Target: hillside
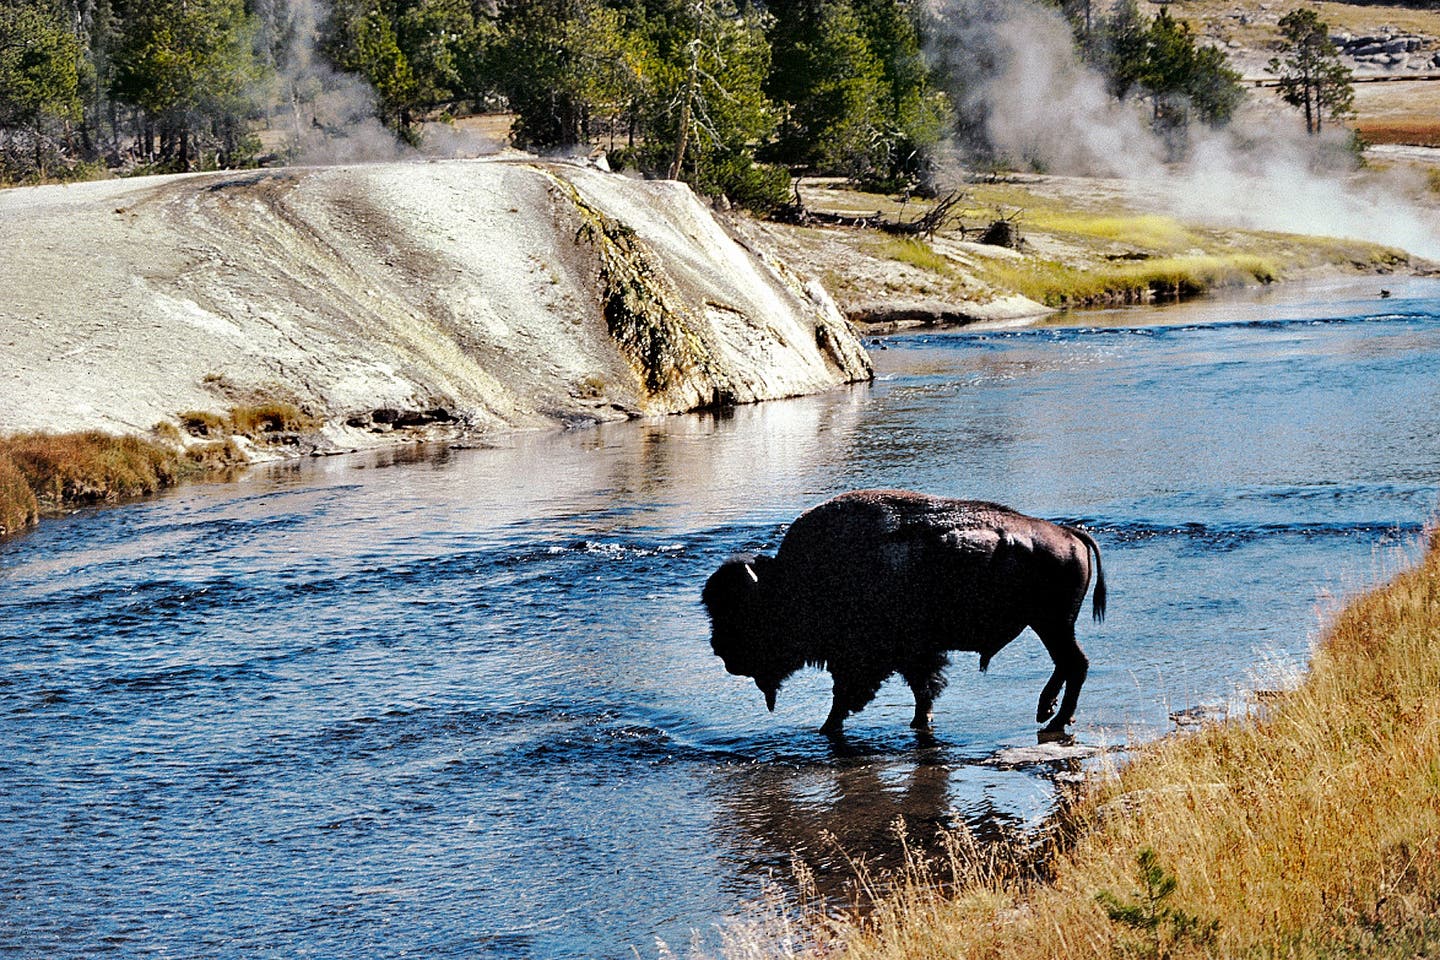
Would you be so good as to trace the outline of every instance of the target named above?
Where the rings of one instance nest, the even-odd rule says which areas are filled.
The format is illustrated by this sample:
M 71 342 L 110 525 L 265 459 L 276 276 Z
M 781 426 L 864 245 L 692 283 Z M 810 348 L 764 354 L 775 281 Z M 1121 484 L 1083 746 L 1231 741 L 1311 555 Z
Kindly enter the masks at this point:
M 657 414 L 806 393 L 871 375 L 863 349 L 824 292 L 797 279 L 775 260 L 736 242 L 682 183 L 635 181 L 575 163 L 455 161 L 152 177 L 0 192 L 0 227 L 9 248 L 0 263 L 1 433 L 34 430 L 143 431 L 188 411 L 223 412 L 235 405 L 282 400 L 324 424 L 308 442 L 330 449 L 375 443 L 397 429 L 419 437 Z

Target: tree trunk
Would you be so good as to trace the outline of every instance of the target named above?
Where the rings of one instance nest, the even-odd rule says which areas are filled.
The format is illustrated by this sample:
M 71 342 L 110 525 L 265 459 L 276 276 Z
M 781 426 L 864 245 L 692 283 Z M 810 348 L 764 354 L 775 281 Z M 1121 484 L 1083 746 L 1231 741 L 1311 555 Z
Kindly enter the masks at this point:
M 668 179 L 675 180 L 680 178 L 688 142 L 693 100 L 697 92 L 699 71 L 698 61 L 700 40 L 696 38 L 690 43 L 691 60 L 683 99 L 681 105 L 680 120 L 675 152 L 668 174 Z

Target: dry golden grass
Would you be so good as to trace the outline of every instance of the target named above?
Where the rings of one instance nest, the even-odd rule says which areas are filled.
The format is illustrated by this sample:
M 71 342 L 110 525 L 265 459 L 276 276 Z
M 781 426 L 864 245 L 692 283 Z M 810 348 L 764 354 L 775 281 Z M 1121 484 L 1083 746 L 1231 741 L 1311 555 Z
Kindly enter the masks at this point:
M 262 437 L 266 434 L 286 432 L 303 432 L 316 429 L 321 425 L 319 420 L 306 414 L 294 404 L 282 401 L 268 401 L 234 406 L 227 415 L 201 410 L 184 411 L 178 415 L 181 427 L 191 436 L 221 438 L 237 435 L 253 438 Z
M 0 453 L 0 537 L 16 533 L 33 525 L 38 519 L 38 503 L 23 473 L 5 454 Z
M 1435 702 L 1440 683 L 1440 536 L 1435 536 L 1419 565 L 1348 605 L 1329 628 L 1303 685 L 1269 703 L 1263 713 L 1146 747 L 1135 762 L 1088 789 L 1068 815 L 1067 840 L 1044 859 L 1049 877 L 1038 882 L 979 859 L 974 846 L 935 867 L 913 867 L 865 916 L 811 916 L 809 940 L 815 955 L 870 960 L 971 957 L 1059 960 L 1108 956 L 1193 957 L 1419 957 L 1440 955 L 1440 715 Z M 1155 859 L 1150 885 L 1136 861 L 1144 850 Z M 1149 899 L 1161 874 L 1174 890 Z M 1134 906 L 1142 916 L 1117 917 L 1114 904 Z M 745 956 L 744 943 L 729 952 Z
M 179 427 L 165 420 L 153 426 L 149 437 L 117 436 L 98 431 L 58 434 L 46 432 L 26 433 L 0 437 L 0 537 L 32 527 L 41 515 L 59 513 L 80 505 L 115 502 L 154 493 L 195 474 L 217 475 L 248 460 L 234 437 L 263 441 L 270 436 L 318 430 L 322 423 L 290 402 L 270 401 L 232 407 L 228 415 L 199 410 L 184 411 L 177 416 Z M 209 442 L 184 444 L 184 437 L 211 438 Z
M 13 435 L 0 442 L 0 452 L 20 470 L 43 512 L 54 512 L 75 505 L 115 501 L 153 493 L 177 481 L 180 471 L 180 454 L 171 447 L 134 436 L 118 436 L 96 431 L 63 434 L 35 433 Z
M 286 432 L 302 432 L 317 429 L 321 425 L 317 419 L 306 414 L 294 404 L 280 401 L 272 401 L 250 405 L 235 406 L 230 410 L 229 424 L 233 432 L 243 436 L 254 437 L 269 433 Z
M 205 472 L 228 470 L 246 462 L 248 458 L 231 437 L 221 440 L 190 445 L 183 451 L 187 469 Z
M 233 467 L 246 461 L 243 453 L 230 438 L 184 448 L 163 439 L 111 435 L 97 430 L 62 434 L 35 432 L 0 437 L 0 536 L 18 533 L 34 525 L 42 515 L 58 514 L 78 506 L 116 502 L 155 493 L 190 476 Z
M 181 427 L 184 431 L 192 436 L 200 437 L 215 436 L 224 436 L 229 433 L 229 427 L 227 419 L 221 415 L 210 411 L 196 410 L 187 410 L 177 415 Z

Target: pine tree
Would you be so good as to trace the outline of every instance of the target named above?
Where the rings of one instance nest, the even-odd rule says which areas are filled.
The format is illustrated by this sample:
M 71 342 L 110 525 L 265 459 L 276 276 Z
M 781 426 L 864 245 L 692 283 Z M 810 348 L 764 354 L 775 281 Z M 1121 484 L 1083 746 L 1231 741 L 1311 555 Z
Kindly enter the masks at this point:
M 788 200 L 789 178 L 785 171 L 755 164 L 755 148 L 769 139 L 776 129 L 777 112 L 762 88 L 770 63 L 770 51 L 757 12 L 742 13 L 728 0 L 687 0 L 671 11 L 653 46 L 657 58 L 652 66 L 656 79 L 651 95 L 644 137 L 651 146 L 652 167 L 665 150 L 665 173 L 672 179 L 685 179 L 703 193 L 725 195 L 747 207 L 764 212 Z
M 1229 122 L 1245 95 L 1239 74 L 1230 67 L 1223 51 L 1199 43 L 1189 25 L 1176 19 L 1163 8 L 1147 24 L 1135 0 L 1121 0 L 1106 17 L 1098 19 L 1083 50 L 1087 60 L 1104 72 L 1110 93 L 1119 99 L 1138 98 L 1149 102 L 1152 129 L 1165 136 L 1173 150 L 1182 149 L 1192 120 L 1218 127 Z
M 1341 62 L 1338 50 L 1329 35 L 1328 25 L 1311 9 L 1294 9 L 1278 21 L 1282 37 L 1280 44 L 1281 55 L 1268 62 L 1271 72 L 1278 75 L 1281 95 L 1286 102 L 1301 109 L 1305 117 L 1307 134 L 1320 134 L 1324 119 L 1337 120 L 1353 113 L 1353 88 L 1351 71 Z
M 109 92 L 116 100 L 137 110 L 137 152 L 148 159 L 188 170 L 198 161 L 198 150 L 214 148 L 223 166 L 236 151 L 252 149 L 246 135 L 247 120 L 256 109 L 255 94 L 264 69 L 255 52 L 256 21 L 246 13 L 242 0 L 125 0 Z
M 43 178 L 59 154 L 59 146 L 72 124 L 81 118 L 79 61 L 81 46 L 60 17 L 60 11 L 43 3 L 9 0 L 0 4 L 0 173 L 6 180 L 34 176 Z
M 1224 56 L 1219 50 L 1198 44 L 1188 25 L 1173 18 L 1163 7 L 1152 21 L 1145 35 L 1145 53 L 1140 81 L 1152 101 L 1156 126 L 1163 129 L 1186 126 L 1193 112 L 1196 119 L 1211 125 L 1220 125 L 1229 121 L 1243 96 L 1239 74 L 1229 68 Z
M 772 6 L 776 18 L 770 35 L 775 63 L 766 90 L 784 105 L 777 156 L 787 164 L 808 166 L 821 171 L 863 176 L 884 161 L 884 68 L 871 50 L 853 7 L 845 0 L 801 0 Z
M 333 63 L 364 78 L 376 92 L 376 112 L 380 119 L 408 141 L 418 142 L 418 124 L 425 113 L 476 91 L 474 62 L 478 59 L 484 26 L 478 23 L 467 0 L 336 0 L 324 29 L 323 46 Z
M 639 62 L 642 57 L 633 36 L 626 31 L 620 14 L 596 0 L 502 0 L 498 19 L 499 33 L 488 60 L 488 69 L 516 116 L 513 136 L 520 145 L 545 149 L 587 143 L 592 121 L 624 112 L 633 102 L 641 86 Z
M 931 85 L 929 70 L 921 50 L 921 39 L 916 14 L 904 0 L 852 0 L 871 52 L 880 62 L 883 94 L 880 110 L 881 122 L 878 144 L 882 149 L 875 175 L 880 183 L 894 190 L 928 180 L 934 149 L 943 137 L 950 115 L 948 100 Z

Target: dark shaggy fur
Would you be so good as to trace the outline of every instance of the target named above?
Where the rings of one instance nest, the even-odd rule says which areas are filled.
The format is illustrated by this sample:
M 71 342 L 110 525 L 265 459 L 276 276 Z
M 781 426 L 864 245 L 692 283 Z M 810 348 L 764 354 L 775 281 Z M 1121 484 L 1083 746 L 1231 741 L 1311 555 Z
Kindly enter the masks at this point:
M 1049 735 L 1061 735 L 1072 718 L 1089 663 L 1075 639 L 1075 624 L 1091 579 L 1091 553 L 1095 562 L 1094 618 L 1103 619 L 1106 595 L 1098 544 L 1084 531 L 1032 518 L 992 503 L 937 498 L 901 491 L 868 490 L 843 494 L 804 513 L 789 529 L 775 557 L 739 557 L 726 562 L 708 580 L 701 595 L 712 622 L 712 646 L 730 673 L 752 677 L 772 708 L 781 683 L 805 665 L 828 669 L 834 680 L 833 706 L 821 730 L 838 734 L 846 717 L 868 705 L 887 676 L 899 672 L 916 695 L 913 727 L 929 729 L 932 702 L 942 689 L 950 650 L 979 652 L 981 669 L 1028 625 L 1042 639 L 1056 666 L 1041 695 L 1036 717 Z

